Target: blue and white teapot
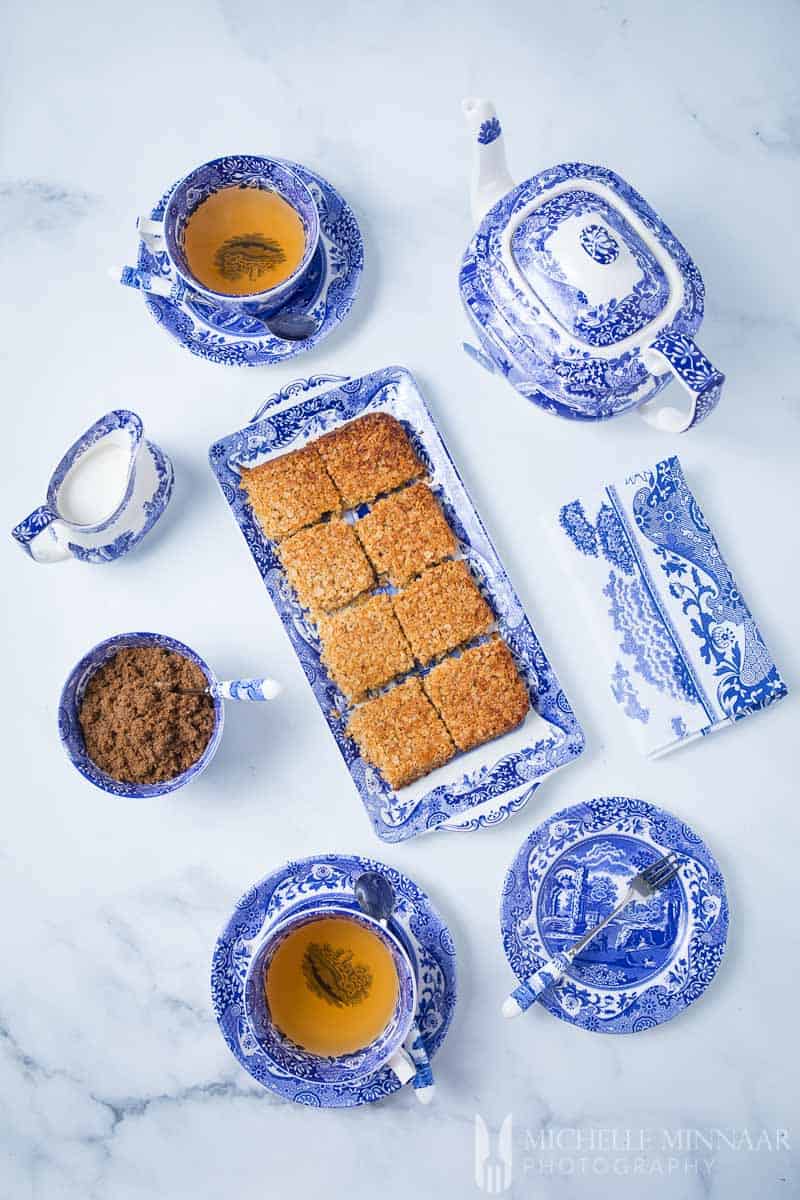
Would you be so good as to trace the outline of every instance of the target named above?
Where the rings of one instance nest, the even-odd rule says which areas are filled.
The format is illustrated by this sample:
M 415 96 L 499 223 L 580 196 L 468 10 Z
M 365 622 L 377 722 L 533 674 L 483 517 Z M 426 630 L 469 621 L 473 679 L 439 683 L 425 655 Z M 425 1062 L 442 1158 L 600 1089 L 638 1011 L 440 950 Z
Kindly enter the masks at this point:
M 501 372 L 522 395 L 551 412 L 577 420 L 601 420 L 636 408 L 648 422 L 662 430 L 681 433 L 705 418 L 718 403 L 724 379 L 692 340 L 703 317 L 704 286 L 700 273 L 680 242 L 643 198 L 624 180 L 607 168 L 579 163 L 558 164 L 515 186 L 507 168 L 502 130 L 493 103 L 471 98 L 462 105 L 474 140 L 474 166 L 471 193 L 473 216 L 478 226 L 463 258 L 460 274 L 461 296 L 481 348 L 464 347 L 489 370 Z M 664 404 L 658 395 L 675 376 L 684 385 L 689 400 L 682 408 Z

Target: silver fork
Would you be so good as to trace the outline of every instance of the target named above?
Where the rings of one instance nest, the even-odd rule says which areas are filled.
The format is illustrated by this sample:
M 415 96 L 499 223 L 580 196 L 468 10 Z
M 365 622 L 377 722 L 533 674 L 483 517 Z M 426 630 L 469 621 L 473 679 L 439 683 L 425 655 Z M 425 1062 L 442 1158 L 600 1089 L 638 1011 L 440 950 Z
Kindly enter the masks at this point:
M 677 874 L 680 867 L 680 859 L 675 851 L 671 851 L 632 878 L 621 901 L 606 918 L 590 930 L 568 949 L 555 955 L 517 987 L 505 1000 L 501 1010 L 504 1017 L 512 1018 L 527 1010 L 542 994 L 546 989 L 559 981 L 573 961 L 590 942 L 633 901 L 647 899 L 664 888 Z

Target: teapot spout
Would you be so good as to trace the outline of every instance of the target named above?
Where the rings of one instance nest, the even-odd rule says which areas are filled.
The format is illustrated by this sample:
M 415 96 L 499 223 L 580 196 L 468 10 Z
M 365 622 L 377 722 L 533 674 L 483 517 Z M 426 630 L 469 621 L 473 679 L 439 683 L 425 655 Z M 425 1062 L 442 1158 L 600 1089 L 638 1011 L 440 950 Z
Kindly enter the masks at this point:
M 473 138 L 473 166 L 471 184 L 471 208 L 474 221 L 479 224 L 486 212 L 515 186 L 507 167 L 503 134 L 493 103 L 485 99 L 469 98 L 462 101 L 462 109 Z

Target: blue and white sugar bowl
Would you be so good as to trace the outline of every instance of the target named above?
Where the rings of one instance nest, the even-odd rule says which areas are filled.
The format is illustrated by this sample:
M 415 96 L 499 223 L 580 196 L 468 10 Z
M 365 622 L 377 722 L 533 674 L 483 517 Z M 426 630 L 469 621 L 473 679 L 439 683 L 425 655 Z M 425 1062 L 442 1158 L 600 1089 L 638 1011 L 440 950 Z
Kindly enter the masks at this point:
M 683 432 L 704 419 L 719 401 L 724 375 L 712 365 L 693 340 L 703 316 L 704 280 L 686 250 L 649 204 L 627 182 L 605 167 L 580 163 L 559 163 L 515 186 L 507 168 L 502 130 L 493 103 L 471 98 L 462 105 L 473 139 L 472 211 L 477 228 L 463 258 L 460 273 L 461 296 L 481 349 L 464 346 L 487 369 L 502 373 L 524 397 L 559 416 L 588 421 L 608 418 L 635 408 L 652 426 L 671 432 Z M 684 405 L 664 403 L 659 394 L 675 376 L 687 393 Z
M 163 634 L 137 631 L 115 635 L 93 646 L 72 669 L 62 689 L 58 710 L 58 726 L 61 743 L 68 757 L 78 772 L 96 787 L 113 795 L 137 799 L 166 795 L 190 783 L 208 766 L 220 743 L 224 724 L 224 701 L 270 701 L 281 695 L 281 684 L 268 677 L 219 680 L 207 662 L 194 650 L 179 640 Z M 200 757 L 181 773 L 156 783 L 137 783 L 113 777 L 95 763 L 87 751 L 80 719 L 81 709 L 88 684 L 93 675 L 120 651 L 144 647 L 153 647 L 172 652 L 195 664 L 205 678 L 207 692 L 213 702 L 214 718 L 212 733 Z
M 173 490 L 173 468 L 170 460 L 159 447 L 145 438 L 141 417 L 128 410 L 113 410 L 94 422 L 65 453 L 49 480 L 46 503 L 37 508 L 12 530 L 13 537 L 36 562 L 51 563 L 73 557 L 85 562 L 98 563 L 114 561 L 137 545 L 164 512 Z

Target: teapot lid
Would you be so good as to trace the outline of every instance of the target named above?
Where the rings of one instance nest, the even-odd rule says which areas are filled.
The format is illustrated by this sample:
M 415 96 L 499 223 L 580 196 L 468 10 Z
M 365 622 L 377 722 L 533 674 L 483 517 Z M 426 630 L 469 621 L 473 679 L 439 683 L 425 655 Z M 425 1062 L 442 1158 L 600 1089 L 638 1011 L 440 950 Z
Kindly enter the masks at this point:
M 679 314 L 689 319 L 702 316 L 702 280 L 682 246 L 638 193 L 608 169 L 584 164 L 563 164 L 533 177 L 502 198 L 486 215 L 470 248 L 488 294 L 520 337 L 545 327 L 556 352 L 610 359 L 645 346 Z
M 502 253 L 510 258 L 540 304 L 575 340 L 593 348 L 613 345 L 644 328 L 663 311 L 671 295 L 668 279 L 657 258 L 618 208 L 585 187 L 571 187 L 519 213 L 507 228 Z

